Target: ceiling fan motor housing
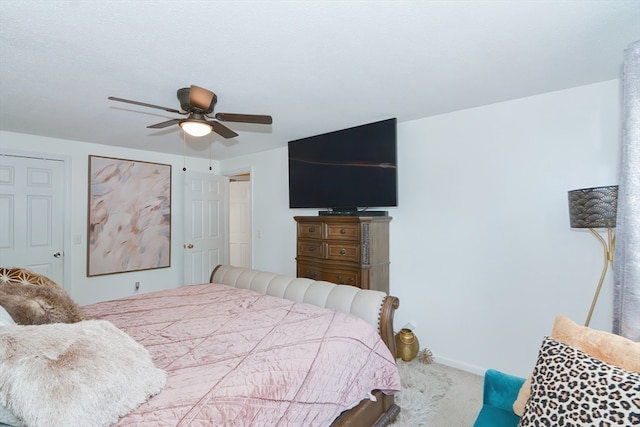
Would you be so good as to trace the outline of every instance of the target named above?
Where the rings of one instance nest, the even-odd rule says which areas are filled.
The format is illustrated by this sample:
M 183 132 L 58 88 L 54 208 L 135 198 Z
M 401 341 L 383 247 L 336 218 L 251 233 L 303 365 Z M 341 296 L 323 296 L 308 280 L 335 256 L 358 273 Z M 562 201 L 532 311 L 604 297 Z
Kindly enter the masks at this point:
M 191 105 L 190 100 L 190 88 L 182 88 L 177 90 L 177 97 L 180 103 L 182 110 L 188 112 L 192 112 L 196 110 L 201 110 L 204 114 L 208 114 L 212 112 L 217 102 L 217 97 L 214 92 L 213 97 L 211 102 L 209 106 L 206 110 L 202 110 Z

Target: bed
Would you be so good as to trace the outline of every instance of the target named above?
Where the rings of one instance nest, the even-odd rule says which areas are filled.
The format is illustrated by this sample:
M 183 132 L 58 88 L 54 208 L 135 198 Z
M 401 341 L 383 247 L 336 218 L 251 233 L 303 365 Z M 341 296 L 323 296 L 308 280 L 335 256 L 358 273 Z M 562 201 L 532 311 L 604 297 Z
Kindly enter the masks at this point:
M 167 376 L 150 384 L 149 398 L 138 406 L 125 410 L 126 414 L 117 420 L 115 426 L 280 426 L 386 426 L 395 419 L 401 409 L 394 403 L 393 394 L 401 388 L 395 362 L 395 343 L 393 331 L 393 316 L 399 300 L 381 292 L 224 265 L 214 268 L 209 283 L 182 287 L 93 304 L 81 307 L 85 319 L 77 324 L 93 323 L 101 329 L 113 324 L 119 331 L 101 330 L 96 334 L 124 332 L 148 352 L 155 371 L 142 375 L 150 380 L 155 374 Z M 93 403 L 97 406 L 122 397 L 112 396 Z M 138 368 L 123 376 L 130 378 L 141 374 Z

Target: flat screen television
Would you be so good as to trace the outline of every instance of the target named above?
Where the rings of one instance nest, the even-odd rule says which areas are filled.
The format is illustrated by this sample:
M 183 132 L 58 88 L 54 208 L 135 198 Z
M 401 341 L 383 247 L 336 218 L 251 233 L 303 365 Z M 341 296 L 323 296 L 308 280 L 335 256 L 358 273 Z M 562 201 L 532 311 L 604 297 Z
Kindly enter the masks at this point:
M 288 144 L 289 176 L 289 200 L 290 208 L 313 208 L 326 209 L 319 214 L 336 214 L 355 215 L 370 208 L 397 207 L 397 131 L 396 118 L 376 122 L 291 141 Z

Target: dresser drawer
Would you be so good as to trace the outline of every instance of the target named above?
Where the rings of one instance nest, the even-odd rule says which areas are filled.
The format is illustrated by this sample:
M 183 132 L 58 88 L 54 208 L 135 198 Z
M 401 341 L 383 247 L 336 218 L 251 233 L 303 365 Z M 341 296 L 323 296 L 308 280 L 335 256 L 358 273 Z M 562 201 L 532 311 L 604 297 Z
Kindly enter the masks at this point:
M 305 240 L 299 239 L 297 246 L 297 254 L 298 256 L 318 258 L 325 258 L 325 253 L 324 249 L 326 245 L 319 240 Z
M 333 266 L 322 263 L 315 264 L 314 262 L 298 261 L 297 266 L 297 277 L 302 277 L 314 280 L 320 280 L 338 284 L 344 284 L 359 287 L 361 286 L 360 270 L 347 268 L 336 268 Z
M 360 245 L 355 243 L 343 242 L 345 243 L 331 243 L 327 244 L 326 257 L 327 259 L 336 260 L 355 262 L 360 262 Z
M 320 239 L 322 236 L 322 223 L 318 222 L 317 223 L 313 222 L 306 222 L 304 223 L 298 223 L 297 230 L 298 238 L 311 238 Z
M 325 271 L 321 272 L 321 280 L 322 280 L 338 284 L 352 285 L 353 286 L 360 287 L 360 281 L 359 272 L 356 270 L 345 270 L 337 269 L 330 271 Z
M 301 277 L 310 279 L 315 280 L 323 280 L 322 278 L 323 274 L 317 267 L 309 264 L 301 263 L 303 262 L 298 262 L 297 269 L 297 277 Z
M 359 242 L 360 238 L 360 224 L 354 224 L 344 223 L 342 224 L 338 223 L 334 224 L 329 222 L 326 226 L 326 233 L 325 238 L 331 240 L 346 240 Z

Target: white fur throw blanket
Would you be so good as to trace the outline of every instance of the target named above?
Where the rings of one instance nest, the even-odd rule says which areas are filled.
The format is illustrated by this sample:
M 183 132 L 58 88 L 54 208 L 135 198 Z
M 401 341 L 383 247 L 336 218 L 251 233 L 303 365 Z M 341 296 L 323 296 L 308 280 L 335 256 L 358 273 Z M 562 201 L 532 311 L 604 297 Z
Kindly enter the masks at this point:
M 87 320 L 70 324 L 62 323 L 24 326 L 20 325 L 0 326 L 0 402 L 28 427 L 66 426 L 70 427 L 109 426 L 160 391 L 166 383 L 166 372 L 155 367 L 147 350 L 125 333 L 106 320 Z

